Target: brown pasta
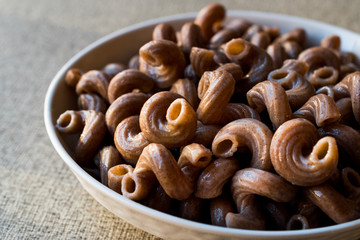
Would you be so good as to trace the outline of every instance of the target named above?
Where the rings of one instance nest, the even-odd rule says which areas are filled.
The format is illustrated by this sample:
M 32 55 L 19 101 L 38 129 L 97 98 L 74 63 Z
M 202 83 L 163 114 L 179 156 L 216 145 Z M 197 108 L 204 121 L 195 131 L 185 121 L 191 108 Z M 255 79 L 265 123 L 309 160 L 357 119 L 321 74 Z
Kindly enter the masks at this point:
M 116 165 L 112 167 L 108 170 L 108 187 L 116 192 L 120 194 L 122 194 L 122 180 L 124 176 L 128 173 L 132 173 L 134 170 L 134 169 L 131 165 L 121 164 L 120 165 Z
M 162 88 L 167 88 L 171 86 L 178 78 L 182 77 L 185 67 L 186 63 L 184 55 L 180 48 L 174 42 L 167 40 L 154 40 L 147 43 L 140 48 L 139 52 L 140 56 L 139 61 L 139 67 L 140 71 L 147 74 L 155 80 L 157 87 Z
M 324 183 L 319 185 L 305 188 L 303 190 L 304 194 L 317 206 L 335 222 L 338 223 L 342 223 L 354 220 L 360 217 L 360 210 L 358 206 L 355 201 L 346 198 L 339 193 L 327 183 Z
M 358 203 L 360 203 L 360 175 L 357 171 L 352 168 L 348 167 L 345 168 L 341 170 L 341 177 L 342 181 L 346 194 L 347 198 L 351 199 L 357 202 Z
M 338 123 L 343 124 L 354 122 L 355 119 L 353 114 L 351 98 L 347 97 L 348 98 L 342 98 L 337 101 L 336 100 L 336 104 L 340 114 L 340 117 Z
M 291 183 L 300 186 L 312 186 L 323 183 L 330 178 L 337 168 L 338 160 L 338 150 L 336 140 L 332 137 L 324 137 L 319 140 L 319 135 L 316 128 L 312 123 L 305 119 L 300 118 L 289 120 L 280 126 L 275 133 L 271 141 L 270 151 L 271 161 L 274 168 L 277 173 Z
M 302 48 L 299 43 L 298 43 L 295 41 L 286 41 L 281 44 L 285 51 L 285 52 L 289 59 L 297 59 L 299 54 L 301 53 L 302 49 Z
M 256 119 L 260 121 L 260 116 L 258 112 L 252 108 L 245 104 L 239 103 L 229 103 L 226 107 L 225 111 L 223 115 L 222 123 L 225 124 L 229 123 L 235 120 L 245 118 L 251 118 Z
M 135 165 L 144 148 L 150 143 L 145 137 L 143 133 L 141 132 L 139 124 L 139 115 L 135 115 L 124 119 L 117 126 L 114 135 L 114 142 L 117 149 L 120 153 L 125 161 L 129 164 Z
M 186 173 L 192 173 L 200 171 L 201 167 L 206 167 L 206 162 L 203 157 L 199 157 L 195 154 L 192 158 L 184 157 L 181 163 L 177 163 L 170 151 L 161 144 L 152 143 L 145 147 L 133 172 L 129 172 L 122 177 L 121 184 L 121 191 L 124 196 L 133 200 L 140 200 L 145 198 L 150 192 L 155 179 L 157 179 L 169 197 L 179 200 L 186 200 L 194 190 L 193 175 L 189 175 Z M 199 152 L 202 156 L 203 152 Z
M 140 128 L 146 138 L 151 142 L 160 143 L 169 148 L 173 148 L 182 146 L 186 144 L 194 137 L 197 126 L 197 119 L 196 114 L 192 106 L 183 98 L 179 94 L 166 91 L 159 92 L 151 96 L 144 104 L 140 113 Z
M 200 10 L 197 15 L 194 21 L 194 23 L 198 25 L 200 27 L 202 34 L 203 38 L 207 43 L 211 37 L 215 34 L 223 21 L 224 21 L 225 17 L 226 11 L 223 5 L 217 3 L 213 3 L 208 5 Z
M 211 148 L 212 143 L 214 138 L 220 129 L 222 127 L 218 125 L 205 125 L 198 121 L 197 123 L 197 127 L 194 138 L 190 142 L 197 143 L 204 145 L 206 147 Z
M 337 83 L 339 75 L 339 71 L 334 68 L 335 67 L 329 66 L 324 66 L 313 71 L 309 78 L 309 82 L 317 89 L 324 86 L 333 85 Z
M 101 182 L 106 186 L 108 186 L 108 170 L 114 166 L 121 164 L 122 160 L 120 155 L 116 148 L 113 146 L 104 146 L 99 152 L 96 157 L 98 159 L 100 172 Z
M 236 83 L 240 81 L 241 81 L 242 78 L 244 74 L 243 73 L 241 66 L 235 63 L 225 63 L 227 64 L 223 64 L 216 69 L 218 71 L 226 71 L 230 73 L 233 77 Z
M 278 202 L 289 202 L 296 196 L 297 188 L 287 182 L 277 175 L 263 170 L 252 168 L 246 168 L 236 172 L 232 179 L 231 186 L 232 195 L 239 213 L 236 214 L 232 213 L 227 213 L 226 220 L 227 226 L 253 229 L 258 229 L 256 228 L 264 229 L 265 223 L 252 225 L 252 220 L 259 217 L 259 221 L 263 218 L 262 213 L 257 213 L 259 206 L 254 206 L 254 200 L 249 201 L 255 195 L 260 195 L 271 199 Z M 232 218 L 239 218 L 240 217 L 242 218 L 242 222 L 236 222 L 235 226 L 231 223 Z M 245 221 L 245 226 L 243 225 Z
M 332 124 L 319 129 L 319 133 L 321 137 L 330 136 L 336 139 L 336 142 L 340 150 L 339 153 L 343 152 L 347 154 L 346 160 L 351 166 L 355 168 L 359 171 L 360 169 L 360 164 L 358 159 L 360 159 L 360 133 L 352 127 L 346 125 L 340 124 Z M 346 159 L 341 159 L 344 161 Z
M 278 43 L 272 43 L 266 47 L 266 52 L 271 56 L 273 63 L 275 69 L 276 69 L 280 68 L 285 60 L 289 58 L 282 44 Z
M 178 216 L 182 218 L 194 221 L 200 221 L 201 218 L 203 214 L 202 215 L 203 200 L 192 195 L 190 195 L 190 197 L 180 202 L 180 204 L 178 212 Z
M 257 84 L 250 90 L 246 94 L 249 106 L 260 112 L 266 109 L 268 113 L 274 129 L 276 129 L 283 123 L 292 118 L 292 111 L 285 91 L 283 87 L 277 82 L 267 80 Z
M 182 27 L 180 33 L 180 39 L 179 37 L 180 46 L 185 55 L 185 56 L 189 57 L 192 47 L 204 47 L 204 41 L 202 38 L 201 30 L 200 27 L 192 22 L 186 22 Z
M 166 193 L 160 184 L 157 184 L 157 186 L 153 188 L 151 192 L 147 198 L 142 201 L 142 204 L 149 207 L 150 208 L 166 213 L 170 214 L 173 206 L 173 201 Z
M 148 100 L 148 96 L 143 93 L 137 93 L 127 93 L 116 99 L 109 107 L 105 114 L 106 124 L 110 133 L 113 135 L 117 126 L 121 121 L 130 116 L 139 115 L 141 109 L 144 103 Z
M 107 92 L 110 80 L 108 75 L 101 71 L 95 70 L 90 70 L 82 75 L 79 81 L 76 86 L 76 92 L 79 96 L 82 93 L 95 93 L 99 95 L 107 101 L 108 101 L 108 97 Z
M 330 97 L 324 94 L 318 94 L 313 96 L 299 109 L 294 113 L 294 117 L 303 118 L 308 120 L 314 123 L 320 127 L 336 122 L 340 119 L 341 115 L 333 98 Z
M 227 158 L 233 156 L 235 152 L 237 152 L 239 148 L 243 147 L 247 147 L 252 154 L 252 158 L 249 166 L 255 168 L 263 169 L 268 171 L 272 169 L 270 158 L 270 145 L 272 137 L 272 132 L 266 125 L 259 121 L 254 119 L 241 119 L 232 122 L 226 125 L 218 132 L 213 141 L 212 146 L 212 150 L 214 155 L 220 158 Z
M 360 87 L 360 72 L 356 72 L 346 76 L 343 80 L 334 86 L 335 95 L 338 99 L 339 98 L 347 96 L 350 96 L 352 104 L 353 113 L 355 118 L 358 123 L 360 123 L 360 93 L 359 95 Z
M 267 228 L 269 228 L 279 230 L 283 230 L 285 229 L 290 217 L 289 214 L 289 208 L 283 203 L 274 201 L 270 199 L 266 199 L 265 203 L 263 205 L 264 210 L 264 214 L 266 218 L 267 224 Z
M 190 57 L 190 61 L 193 69 L 195 73 L 198 77 L 201 77 L 205 71 L 210 71 L 215 70 L 218 66 L 214 59 L 215 53 L 213 50 L 204 49 L 204 48 L 193 47 L 191 50 Z
M 276 43 L 282 43 L 290 41 L 293 41 L 297 43 L 302 47 L 305 45 L 307 37 L 306 32 L 303 28 L 294 28 L 294 29 L 288 32 L 284 33 L 277 37 L 274 41 Z
M 225 108 L 229 101 L 234 91 L 235 81 L 230 73 L 223 71 L 214 71 L 210 72 L 205 72 L 201 78 L 199 83 L 198 90 L 198 96 L 201 100 L 197 109 L 196 113 L 198 118 L 202 123 L 207 124 L 217 124 L 221 122 L 222 114 L 225 110 Z
M 89 164 L 91 160 L 98 150 L 102 142 L 107 130 L 106 129 L 105 117 L 102 113 L 91 110 L 75 111 L 69 110 L 61 114 L 57 120 L 56 128 L 59 132 L 64 133 L 76 133 L 81 132 L 80 136 L 75 149 L 75 159 L 77 163 L 81 166 L 85 166 Z
M 288 60 L 284 62 L 284 66 L 269 73 L 268 80 L 280 83 L 285 90 L 289 103 L 292 109 L 297 109 L 302 106 L 309 98 L 315 94 L 315 90 L 313 86 L 309 83 L 304 75 L 305 75 L 307 67 L 306 63 L 295 60 Z
M 287 225 L 286 229 L 289 230 L 298 230 L 309 229 L 310 227 L 309 223 L 306 217 L 302 215 L 298 214 L 292 215 L 288 222 Z
M 253 35 L 251 38 L 250 42 L 254 45 L 260 48 L 265 49 L 266 49 L 269 44 L 271 43 L 271 39 L 270 34 L 264 31 L 263 32 L 259 32 Z
M 152 90 L 154 85 L 154 81 L 152 78 L 138 70 L 132 69 L 128 69 L 119 73 L 112 78 L 108 90 L 108 97 L 110 103 L 114 102 L 117 98 L 123 95 L 123 94 L 131 92 L 136 89 L 140 90 L 141 92 L 148 93 Z
M 126 70 L 127 68 L 124 64 L 116 63 L 110 63 L 105 65 L 102 71 L 106 73 L 109 77 L 111 79 L 117 74 L 122 71 Z
M 260 82 L 266 79 L 269 72 L 274 69 L 272 58 L 266 53 L 266 51 L 252 44 L 241 38 L 237 38 L 230 41 L 226 43 L 223 47 L 224 52 L 229 59 L 236 62 L 240 64 L 245 74 L 244 78 L 242 79 L 241 84 L 237 87 L 240 94 L 245 93 L 255 85 Z
M 229 21 L 224 23 L 224 28 L 229 29 L 235 30 L 239 36 L 242 36 L 252 24 L 252 23 L 245 19 L 241 18 L 234 18 L 236 19 L 232 19 Z
M 213 35 L 210 40 L 209 46 L 211 49 L 215 49 L 229 41 L 234 38 L 237 38 L 241 36 L 235 29 L 227 28 L 223 28 Z
M 182 79 L 178 79 L 172 86 L 170 90 L 170 92 L 174 92 L 184 97 L 191 105 L 194 109 L 196 109 L 200 101 L 197 95 L 197 89 L 195 85 L 191 80 L 184 78 Z
M 196 189 L 194 195 L 199 198 L 204 199 L 209 199 L 219 197 L 222 193 L 223 187 L 240 167 L 237 159 L 233 158 L 229 158 L 227 159 L 223 158 L 219 158 L 210 163 L 201 173 L 197 180 Z
M 155 40 L 168 40 L 177 43 L 177 41 L 176 34 L 174 29 L 170 24 L 166 23 L 162 23 L 157 25 L 156 25 L 153 31 L 152 35 L 152 39 Z
M 80 69 L 76 68 L 70 68 L 66 73 L 65 77 L 65 81 L 69 87 L 75 88 L 78 83 L 80 79 L 83 74 L 83 73 Z
M 80 110 L 93 110 L 99 112 L 105 113 L 107 109 L 107 105 L 104 99 L 97 95 L 98 94 L 85 93 L 84 94 L 80 94 L 78 97 L 78 106 Z
M 225 219 L 228 212 L 234 212 L 234 210 L 233 203 L 231 198 L 225 195 L 222 195 L 218 197 L 210 200 L 210 210 L 211 222 L 213 225 L 226 227 L 226 224 Z

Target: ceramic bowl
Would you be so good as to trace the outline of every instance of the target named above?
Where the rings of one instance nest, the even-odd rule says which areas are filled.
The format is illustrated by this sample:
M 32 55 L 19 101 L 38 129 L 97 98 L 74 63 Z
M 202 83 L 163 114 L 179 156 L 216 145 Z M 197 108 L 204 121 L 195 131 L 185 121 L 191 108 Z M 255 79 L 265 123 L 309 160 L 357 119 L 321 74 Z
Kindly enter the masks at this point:
M 126 63 L 137 52 L 140 47 L 151 39 L 152 30 L 157 23 L 168 22 L 178 30 L 182 24 L 195 18 L 196 13 L 190 13 L 171 16 L 148 21 L 125 28 L 110 34 L 96 41 L 71 58 L 60 70 L 53 79 L 46 94 L 44 110 L 45 123 L 48 134 L 53 145 L 60 156 L 65 162 L 85 189 L 101 204 L 119 217 L 133 225 L 145 231 L 165 239 L 248 239 L 307 239 L 322 239 L 326 240 L 335 239 L 358 239 L 360 235 L 360 219 L 342 224 L 306 230 L 280 231 L 260 231 L 233 229 L 194 222 L 159 212 L 128 199 L 106 187 L 88 174 L 73 160 L 70 146 L 74 143 L 65 136 L 59 134 L 54 127 L 58 116 L 66 110 L 71 109 L 76 109 L 76 97 L 72 90 L 65 85 L 64 78 L 66 71 L 74 66 L 83 70 L 100 69 L 109 62 L 121 62 Z M 341 46 L 342 50 L 360 54 L 360 35 L 342 28 L 311 20 L 297 17 L 267 13 L 243 11 L 227 11 L 227 19 L 239 17 L 244 18 L 254 23 L 280 27 L 282 33 L 297 27 L 302 27 L 308 32 L 308 44 L 318 44 L 321 39 L 332 34 L 338 34 L 342 40 Z

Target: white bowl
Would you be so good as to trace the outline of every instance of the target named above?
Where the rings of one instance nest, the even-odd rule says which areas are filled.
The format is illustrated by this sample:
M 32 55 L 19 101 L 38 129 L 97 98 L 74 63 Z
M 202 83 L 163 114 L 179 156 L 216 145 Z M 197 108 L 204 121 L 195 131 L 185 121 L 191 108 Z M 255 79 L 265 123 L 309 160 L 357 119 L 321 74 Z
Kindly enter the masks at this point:
M 72 153 L 69 147 L 71 143 L 69 139 L 59 134 L 54 127 L 58 116 L 66 110 L 71 109 L 76 109 L 76 95 L 64 84 L 64 77 L 67 70 L 75 66 L 83 70 L 100 69 L 109 62 L 120 62 L 127 63 L 128 59 L 136 53 L 141 46 L 150 40 L 153 28 L 157 23 L 168 22 L 178 30 L 182 24 L 195 18 L 196 13 L 190 13 L 171 16 L 148 21 L 111 33 L 88 46 L 73 57 L 61 68 L 52 81 L 46 95 L 44 110 L 45 125 L 50 139 L 56 150 L 78 179 L 84 188 L 100 203 L 110 211 L 131 224 L 147 232 L 166 239 L 302 239 L 360 239 L 360 219 L 346 223 L 325 227 L 306 230 L 280 231 L 259 231 L 235 229 L 215 226 L 195 222 L 183 219 L 154 210 L 126 198 L 106 187 L 85 172 L 72 158 Z M 283 15 L 267 13 L 243 11 L 227 11 L 227 19 L 242 17 L 254 23 L 280 27 L 281 31 L 285 32 L 297 27 L 303 27 L 307 31 L 309 44 L 318 44 L 321 39 L 332 34 L 338 34 L 342 40 L 341 48 L 345 51 L 349 51 L 360 54 L 360 35 L 342 28 L 311 20 Z

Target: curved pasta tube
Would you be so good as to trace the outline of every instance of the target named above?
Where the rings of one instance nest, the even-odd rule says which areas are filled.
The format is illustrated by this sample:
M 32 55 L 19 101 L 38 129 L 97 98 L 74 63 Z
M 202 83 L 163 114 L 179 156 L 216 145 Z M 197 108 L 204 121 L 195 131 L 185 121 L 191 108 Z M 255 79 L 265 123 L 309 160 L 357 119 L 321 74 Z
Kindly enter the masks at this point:
M 228 213 L 234 212 L 234 210 L 232 200 L 229 196 L 222 195 L 218 197 L 210 200 L 210 211 L 211 221 L 212 225 L 221 226 L 226 226 L 225 218 Z
M 289 210 L 287 206 L 283 203 L 274 201 L 270 199 L 265 199 L 268 201 L 265 201 L 264 206 L 264 213 L 267 220 L 268 227 L 275 230 L 282 230 L 286 229 L 286 226 L 288 221 L 290 217 L 289 214 Z
M 333 85 L 337 83 L 339 76 L 339 71 L 334 68 L 335 67 L 329 66 L 323 66 L 325 67 L 321 67 L 313 71 L 313 72 L 309 77 L 309 81 L 316 89 L 320 88 L 324 86 Z
M 111 79 L 117 74 L 122 71 L 123 71 L 127 69 L 127 66 L 123 64 L 117 63 L 108 63 L 103 67 L 102 71 L 106 73 L 109 77 Z
M 121 192 L 126 197 L 136 201 L 143 199 L 148 195 L 156 178 L 168 196 L 178 200 L 186 200 L 194 190 L 193 178 L 196 176 L 192 175 L 188 175 L 187 173 L 199 172 L 201 168 L 206 165 L 203 157 L 199 157 L 195 154 L 192 158 L 184 157 L 180 165 L 174 158 L 170 151 L 161 144 L 152 143 L 145 147 L 141 155 L 133 172 L 129 172 L 122 177 L 121 184 Z M 203 154 L 202 150 L 200 153 Z
M 234 38 L 237 38 L 241 36 L 235 29 L 227 28 L 225 27 L 214 34 L 211 38 L 209 43 L 209 47 L 212 49 L 214 49 L 218 48 L 223 44 L 224 44 Z
M 326 86 L 322 87 L 318 89 L 317 89 L 315 93 L 318 94 L 324 94 L 334 99 L 335 101 L 335 92 L 333 88 L 333 86 Z
M 186 78 L 182 79 L 178 79 L 172 86 L 170 90 L 170 92 L 174 92 L 184 97 L 191 105 L 194 109 L 196 109 L 200 101 L 197 95 L 197 89 L 194 83 L 190 80 Z
M 132 173 L 134 170 L 134 168 L 130 165 L 124 164 L 120 164 L 112 167 L 108 170 L 108 187 L 116 192 L 120 194 L 122 194 L 122 190 L 121 192 L 122 186 L 122 180 L 124 176 L 128 173 Z
M 221 126 L 217 125 L 205 125 L 198 121 L 197 123 L 197 127 L 194 138 L 190 142 L 197 143 L 204 145 L 206 147 L 210 148 L 214 138 L 218 132 L 221 128 Z
M 155 40 L 168 40 L 176 43 L 177 42 L 176 33 L 174 29 L 170 24 L 166 23 L 160 23 L 162 24 L 157 24 L 154 29 L 152 35 L 152 39 Z
M 112 103 L 119 97 L 126 93 L 132 92 L 134 89 L 138 89 L 142 92 L 146 93 L 150 92 L 153 88 L 154 84 L 154 80 L 152 78 L 136 69 L 127 69 L 115 75 L 111 80 L 108 89 L 108 94 L 109 102 Z
M 238 89 L 239 93 L 245 93 L 255 85 L 260 82 L 266 79 L 269 72 L 274 69 L 272 58 L 267 54 L 265 50 L 258 47 L 252 44 L 241 38 L 236 38 L 226 43 L 223 47 L 224 52 L 229 59 L 241 65 L 245 75 L 241 81 L 238 85 Z
M 177 215 L 182 218 L 194 221 L 200 221 L 200 220 L 202 216 L 202 212 L 204 204 L 203 205 L 203 200 L 192 195 L 190 195 L 189 198 L 186 199 L 180 202 L 179 207 L 178 213 Z
M 310 227 L 310 225 L 306 217 L 302 215 L 298 214 L 292 215 L 288 222 L 286 228 L 288 230 L 296 230 L 309 229 Z
M 189 103 L 177 93 L 162 91 L 164 92 L 159 92 L 151 96 L 144 104 L 140 112 L 140 128 L 146 138 L 151 142 L 160 143 L 169 148 L 173 148 L 182 146 L 186 144 L 194 137 L 197 126 L 197 119 L 195 111 Z
M 131 93 L 127 93 L 116 99 L 109 107 L 106 112 L 105 116 L 106 122 L 109 132 L 113 135 L 118 124 L 127 117 L 135 115 L 139 115 L 141 109 L 144 103 L 148 100 L 148 96 L 143 93 L 137 93 L 133 92 Z
M 78 105 L 79 109 L 84 110 L 93 110 L 99 112 L 105 113 L 107 109 L 107 105 L 104 99 L 99 96 L 96 94 L 91 94 L 83 93 L 85 94 L 80 94 L 78 97 Z
M 201 77 L 205 71 L 211 71 L 215 70 L 218 66 L 218 64 L 214 61 L 215 51 L 206 49 L 204 48 L 194 47 L 191 49 L 190 56 L 190 61 L 192 68 L 197 76 Z
M 263 216 L 259 209 L 259 205 L 255 201 L 255 195 L 258 195 L 266 197 L 278 202 L 289 202 L 297 195 L 297 188 L 284 180 L 278 175 L 258 169 L 252 168 L 246 168 L 236 172 L 231 181 L 231 190 L 234 201 L 237 207 L 238 213 L 228 213 L 226 216 L 226 220 L 227 226 L 250 229 L 264 229 L 265 225 L 265 221 Z
M 307 198 L 308 198 L 335 222 L 338 223 L 342 223 L 354 220 L 360 217 L 360 208 L 358 204 L 354 201 L 346 198 L 335 190 L 335 189 L 328 184 L 324 183 L 319 185 L 310 187 L 303 188 L 303 191 Z
M 334 86 L 335 95 L 338 98 L 344 97 L 349 95 L 351 99 L 354 116 L 357 122 L 360 123 L 360 93 L 359 95 L 360 87 L 360 72 L 356 72 L 346 76 L 343 80 Z
M 283 87 L 278 82 L 268 81 L 268 80 L 257 84 L 250 90 L 246 94 L 249 106 L 253 108 L 259 112 L 262 112 L 266 108 L 267 110 L 274 129 L 276 129 L 283 123 L 292 118 L 292 111 L 285 91 Z
M 223 115 L 223 118 L 221 122 L 224 124 L 226 124 L 235 120 L 245 118 L 252 118 L 261 121 L 259 113 L 257 111 L 245 104 L 239 103 L 229 103 L 226 107 L 225 111 Z
M 220 71 L 226 71 L 230 73 L 234 79 L 236 83 L 240 81 L 241 81 L 242 77 L 243 77 L 243 73 L 242 69 L 240 65 L 235 63 L 227 63 L 220 66 L 215 70 Z
M 338 150 L 336 140 L 332 137 L 324 137 L 319 140 L 319 135 L 316 128 L 312 123 L 305 119 L 300 118 L 287 121 L 277 129 L 271 141 L 270 150 L 271 161 L 274 168 L 277 173 L 291 183 L 300 186 L 312 186 L 320 184 L 324 182 L 330 178 L 336 170 L 338 162 Z
M 204 45 L 204 40 L 202 39 L 202 35 L 201 30 L 199 26 L 192 22 L 187 22 L 181 27 L 179 40 L 180 44 L 180 47 L 184 53 L 187 58 L 188 56 L 189 58 L 192 47 L 203 47 Z
M 282 43 L 290 41 L 293 41 L 297 43 L 302 47 L 305 45 L 307 37 L 306 31 L 302 28 L 295 28 L 290 31 L 285 33 L 284 33 L 277 37 L 274 41 L 276 43 Z
M 315 94 L 315 90 L 313 86 L 308 82 L 304 76 L 293 70 L 285 68 L 275 70 L 269 73 L 268 80 L 280 83 L 285 90 L 289 103 L 292 109 L 297 109 L 303 105 L 309 98 Z
M 212 150 L 215 155 L 220 158 L 227 158 L 233 156 L 238 149 L 238 148 L 245 147 L 249 148 L 249 149 L 252 154 L 252 158 L 250 164 L 251 167 L 266 170 L 271 170 L 272 166 L 270 158 L 270 146 L 271 140 L 273 135 L 271 131 L 266 125 L 259 121 L 255 119 L 241 119 L 232 122 L 226 125 L 218 132 L 213 141 L 212 146 Z
M 75 159 L 77 163 L 81 166 L 85 166 L 89 164 L 94 156 L 98 150 L 102 142 L 107 130 L 104 116 L 101 112 L 97 112 L 92 110 L 88 110 L 76 111 L 69 110 L 61 114 L 57 120 L 56 128 L 62 133 L 73 133 L 82 132 L 76 146 L 75 151 Z
M 153 78 L 157 87 L 162 88 L 167 88 L 171 86 L 178 78 L 182 77 L 186 64 L 185 58 L 183 53 L 176 43 L 168 40 L 154 40 L 147 43 L 140 48 L 139 53 L 140 56 L 139 61 L 139 70 Z
M 206 6 L 199 11 L 194 21 L 194 23 L 198 25 L 200 27 L 202 34 L 203 38 L 207 43 L 209 40 L 214 34 L 220 26 L 221 24 L 224 20 L 226 15 L 226 11 L 223 5 L 222 5 L 218 3 L 214 3 Z
M 72 88 L 75 88 L 80 79 L 83 74 L 83 72 L 79 69 L 75 68 L 71 68 L 66 72 L 65 79 L 66 84 Z
M 313 96 L 299 109 L 293 113 L 294 117 L 304 118 L 314 123 L 320 127 L 336 122 L 340 119 L 341 115 L 337 106 L 334 99 L 324 94 L 318 94 Z
M 360 202 L 360 175 L 357 171 L 352 168 L 348 167 L 345 168 L 341 170 L 341 177 L 342 181 L 347 197 L 347 198 L 351 199 L 355 201 L 359 204 Z
M 264 31 L 256 33 L 252 36 L 250 42 L 254 45 L 260 48 L 265 49 L 267 48 L 271 41 L 271 37 L 269 33 L 265 31 Z
M 289 58 L 286 52 L 284 47 L 279 43 L 272 43 L 266 47 L 266 51 L 271 57 L 273 61 L 274 67 L 276 69 L 280 68 L 285 60 Z
M 124 119 L 120 122 L 116 128 L 114 135 L 114 142 L 117 149 L 120 153 L 126 162 L 130 164 L 135 165 L 144 148 L 150 143 L 145 137 L 140 128 L 139 123 L 139 116 L 135 115 Z
M 79 96 L 82 93 L 96 93 L 106 100 L 107 101 L 108 101 L 108 97 L 107 93 L 110 79 L 108 75 L 101 71 L 95 70 L 90 70 L 82 75 L 78 82 L 76 86 L 76 92 Z
M 353 114 L 351 98 L 347 97 L 346 98 L 342 98 L 337 101 L 336 100 L 336 104 L 340 114 L 340 117 L 338 123 L 342 124 L 346 124 L 350 122 L 355 121 L 354 115 Z
M 148 197 L 141 201 L 142 204 L 156 210 L 170 214 L 171 214 L 173 205 L 173 201 L 166 193 L 160 184 L 157 183 L 156 187 L 153 188 Z
M 121 164 L 122 160 L 121 156 L 117 150 L 114 146 L 104 146 L 99 152 L 96 157 L 99 164 L 101 182 L 106 186 L 108 186 L 108 170 L 114 166 Z
M 198 96 L 201 100 L 198 107 L 196 111 L 197 116 L 200 121 L 205 124 L 217 124 L 221 122 L 222 114 L 225 110 L 225 108 L 229 101 L 234 91 L 235 81 L 230 73 L 223 71 L 214 71 L 210 72 L 205 72 L 201 78 L 199 83 L 198 90 Z
M 349 126 L 342 124 L 332 124 L 319 129 L 319 133 L 321 137 L 330 136 L 336 139 L 337 146 L 343 151 L 339 151 L 339 153 L 344 152 L 348 155 L 347 159 L 353 167 L 355 167 L 359 172 L 360 168 L 360 161 L 359 163 L 360 155 L 360 133 L 356 130 Z
M 286 55 L 287 53 L 288 58 L 293 59 L 297 59 L 299 54 L 301 53 L 302 49 L 302 48 L 299 43 L 289 40 L 291 41 L 286 41 L 282 43 L 282 47 L 284 48 Z
M 233 158 L 226 159 L 224 158 L 220 158 L 210 163 L 205 169 L 204 169 L 200 175 L 197 180 L 196 189 L 194 195 L 199 198 L 204 199 L 209 199 L 219 197 L 222 193 L 223 187 L 240 167 L 237 159 Z

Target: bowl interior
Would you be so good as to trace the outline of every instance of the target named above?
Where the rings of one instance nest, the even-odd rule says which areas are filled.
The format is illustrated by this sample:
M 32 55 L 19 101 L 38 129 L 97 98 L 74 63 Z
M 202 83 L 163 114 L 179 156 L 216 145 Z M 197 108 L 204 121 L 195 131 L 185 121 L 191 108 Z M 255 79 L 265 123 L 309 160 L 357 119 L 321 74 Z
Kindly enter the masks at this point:
M 108 63 L 113 62 L 127 63 L 130 58 L 137 53 L 139 48 L 151 39 L 152 31 L 157 23 L 168 22 L 176 29 L 180 29 L 183 23 L 193 20 L 197 13 L 190 13 L 156 19 L 142 23 L 117 31 L 106 36 L 93 43 L 78 53 L 65 64 L 56 75 L 49 86 L 45 101 L 44 113 L 46 129 L 55 148 L 59 154 L 74 173 L 87 191 L 102 204 L 111 211 L 132 224 L 158 236 L 166 237 L 178 227 L 186 231 L 180 235 L 172 234 L 172 238 L 180 239 L 190 237 L 194 239 L 206 236 L 215 239 L 221 239 L 239 237 L 243 239 L 282 239 L 318 237 L 331 233 L 338 237 L 347 232 L 360 231 L 360 220 L 323 228 L 297 231 L 252 231 L 217 227 L 189 221 L 158 212 L 131 201 L 114 192 L 95 180 L 76 164 L 73 158 L 73 150 L 77 139 L 73 136 L 61 135 L 55 129 L 56 120 L 60 114 L 69 109 L 77 109 L 76 103 L 77 99 L 74 91 L 67 86 L 63 80 L 68 69 L 76 67 L 85 71 L 93 69 L 100 69 Z M 286 32 L 298 27 L 304 28 L 308 35 L 307 45 L 317 45 L 322 38 L 334 34 L 338 35 L 342 38 L 341 50 L 354 52 L 359 58 L 360 48 L 360 35 L 341 28 L 318 22 L 301 18 L 268 13 L 241 11 L 228 11 L 228 20 L 234 18 L 244 18 L 254 23 L 280 27 L 281 32 Z M 161 222 L 165 225 L 161 228 L 154 228 L 154 224 Z M 142 217 L 136 219 L 131 215 L 134 211 Z M 126 208 L 128 212 L 115 210 L 120 206 Z M 149 222 L 144 224 L 143 216 L 148 218 Z M 120 204 L 116 205 L 114 201 Z

